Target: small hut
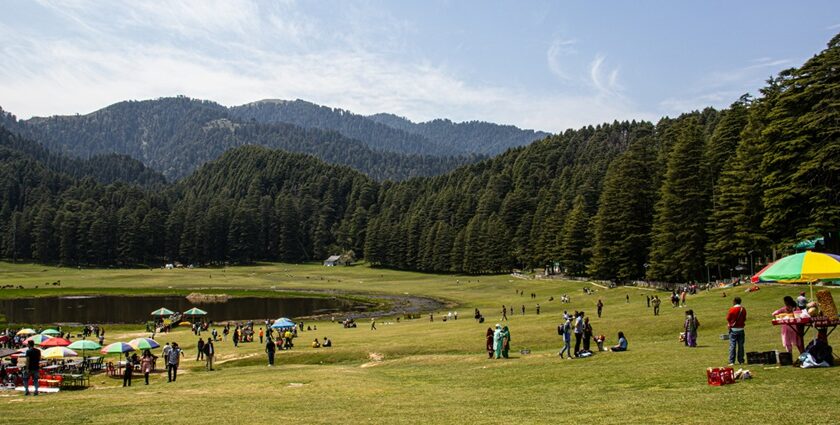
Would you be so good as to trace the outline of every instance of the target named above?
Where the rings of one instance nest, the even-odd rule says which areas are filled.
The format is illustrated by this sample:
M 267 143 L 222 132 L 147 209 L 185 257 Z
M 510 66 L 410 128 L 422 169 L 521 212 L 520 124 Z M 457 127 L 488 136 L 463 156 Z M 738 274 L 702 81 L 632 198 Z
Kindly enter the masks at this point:
M 326 266 L 330 267 L 335 266 L 342 264 L 341 257 L 342 256 L 336 255 L 332 255 L 324 261 L 323 265 Z

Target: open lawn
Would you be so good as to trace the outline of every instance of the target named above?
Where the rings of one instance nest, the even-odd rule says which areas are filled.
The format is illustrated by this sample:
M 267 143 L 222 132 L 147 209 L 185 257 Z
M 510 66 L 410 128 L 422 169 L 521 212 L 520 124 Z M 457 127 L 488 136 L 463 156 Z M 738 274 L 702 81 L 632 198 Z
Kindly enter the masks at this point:
M 770 325 L 770 313 L 781 305 L 782 296 L 798 294 L 800 287 L 764 286 L 756 293 L 744 293 L 742 288 L 704 292 L 687 300 L 701 322 L 697 348 L 691 350 L 678 341 L 685 310 L 664 301 L 658 318 L 645 305 L 645 296 L 655 292 L 633 288 L 604 289 L 580 282 L 525 280 L 505 275 L 477 277 L 423 274 L 374 269 L 363 266 L 327 268 L 319 265 L 270 264 L 222 269 L 164 270 L 82 270 L 2 263 L 0 267 L 0 284 L 24 285 L 25 290 L 0 289 L 0 297 L 79 293 L 226 292 L 234 295 L 250 291 L 334 289 L 367 294 L 407 294 L 429 296 L 452 302 L 459 314 L 458 321 L 441 322 L 442 311 L 436 312 L 434 323 L 425 315 L 420 319 L 397 323 L 392 316 L 378 319 L 375 332 L 362 320 L 357 329 L 346 329 L 329 321 L 306 322 L 319 330 L 300 333 L 293 351 L 278 352 L 276 368 L 268 368 L 261 344 L 248 342 L 235 349 L 230 341 L 218 342 L 218 369 L 207 373 L 195 358 L 195 337 L 184 328 L 158 338 L 158 342 L 178 341 L 188 354 L 177 383 L 167 383 L 165 374 L 157 374 L 148 387 L 136 375 L 133 388 L 120 388 L 121 380 L 100 375 L 92 377 L 92 389 L 26 398 L 19 393 L 0 392 L 0 424 L 49 419 L 51 423 L 270 423 L 442 423 L 725 423 L 772 423 L 802 421 L 823 424 L 840 422 L 838 399 L 839 368 L 803 370 L 791 367 L 748 366 L 755 379 L 718 388 L 706 385 L 705 368 L 726 365 L 728 343 L 718 337 L 726 332 L 724 315 L 735 295 L 741 296 L 749 313 L 747 325 L 747 352 L 780 349 L 779 329 Z M 563 343 L 556 331 L 564 310 L 583 310 L 591 317 L 594 333 L 607 335 L 607 345 L 615 344 L 617 331 L 624 331 L 629 341 L 628 353 L 597 353 L 589 359 L 562 360 L 556 355 Z M 509 315 L 513 352 L 510 360 L 487 360 L 483 337 L 488 326 L 499 322 L 502 304 L 515 306 L 515 315 Z M 109 327 L 107 343 L 142 335 L 140 327 Z M 313 338 L 331 337 L 335 347 L 315 349 L 308 347 Z M 479 308 L 489 321 L 482 325 L 472 320 L 473 308 Z M 600 297 L 605 303 L 603 319 L 595 316 L 595 304 Z M 584 285 L 597 289 L 594 295 L 583 295 Z M 560 304 L 559 297 L 567 292 L 572 303 Z M 830 340 L 839 349 L 839 333 Z M 535 315 L 535 303 L 541 304 L 541 315 Z M 834 299 L 840 301 L 840 290 L 833 289 Z M 43 284 L 59 280 L 60 288 Z M 518 354 L 526 347 L 531 354 Z

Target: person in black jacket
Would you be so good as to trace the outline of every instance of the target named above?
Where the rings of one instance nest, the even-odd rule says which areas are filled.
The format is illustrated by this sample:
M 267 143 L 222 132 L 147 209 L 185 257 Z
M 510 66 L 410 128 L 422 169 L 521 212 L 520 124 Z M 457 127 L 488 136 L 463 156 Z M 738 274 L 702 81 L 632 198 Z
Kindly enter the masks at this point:
M 39 373 L 41 357 L 41 351 L 33 347 L 35 342 L 30 340 L 28 343 L 28 348 L 25 354 L 27 362 L 26 367 L 23 372 L 23 382 L 26 396 L 30 395 L 29 388 L 29 378 L 32 377 L 34 388 L 34 394 L 36 397 L 39 393 Z
M 268 356 L 268 366 L 273 368 L 274 364 L 274 358 L 276 347 L 274 343 L 270 337 L 267 340 L 265 350 Z

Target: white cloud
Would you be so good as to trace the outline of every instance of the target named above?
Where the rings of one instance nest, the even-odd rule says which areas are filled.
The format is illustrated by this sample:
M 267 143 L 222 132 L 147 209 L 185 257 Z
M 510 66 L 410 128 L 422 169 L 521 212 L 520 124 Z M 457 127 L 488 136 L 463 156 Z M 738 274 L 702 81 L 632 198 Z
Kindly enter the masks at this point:
M 446 116 L 455 120 L 479 119 L 550 131 L 620 119 L 655 119 L 620 94 L 619 69 L 608 67 L 604 55 L 595 56 L 588 73 L 573 74 L 563 68 L 562 56 L 575 54 L 576 41 L 560 39 L 553 42 L 547 56 L 551 72 L 587 89 L 573 95 L 560 90 L 534 94 L 515 87 L 474 83 L 458 76 L 442 64 L 431 63 L 421 57 L 409 61 L 396 59 L 389 53 L 401 47 L 400 31 L 405 31 L 409 24 L 375 13 L 376 26 L 362 21 L 368 9 L 347 12 L 356 21 L 346 28 L 330 30 L 315 18 L 301 13 L 293 2 L 262 4 L 226 0 L 208 5 L 203 1 L 90 4 L 86 1 L 53 3 L 45 1 L 44 8 L 62 19 L 67 27 L 62 37 L 48 36 L 33 28 L 15 27 L 0 22 L 1 53 L 5 59 L 0 64 L 0 106 L 20 116 L 87 113 L 120 100 L 153 98 L 180 94 L 235 105 L 266 98 L 303 99 L 360 113 L 392 112 L 419 121 Z

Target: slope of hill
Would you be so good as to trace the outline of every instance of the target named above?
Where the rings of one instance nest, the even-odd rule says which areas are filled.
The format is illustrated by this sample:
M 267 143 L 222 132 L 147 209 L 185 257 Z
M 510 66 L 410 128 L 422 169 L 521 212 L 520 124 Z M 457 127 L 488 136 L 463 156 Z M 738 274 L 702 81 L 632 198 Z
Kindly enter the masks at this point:
M 487 155 L 495 155 L 501 153 L 510 148 L 527 145 L 537 140 L 549 137 L 549 133 L 531 130 L 524 130 L 511 125 L 502 125 L 478 121 L 455 123 L 447 119 L 438 119 L 421 123 L 415 123 L 403 117 L 385 113 L 381 113 L 367 117 L 373 121 L 436 141 L 441 144 L 454 147 L 472 153 Z
M 115 104 L 87 115 L 59 116 L 18 121 L 5 117 L 7 127 L 45 145 L 53 150 L 84 158 L 94 155 L 116 153 L 134 157 L 173 180 L 184 177 L 201 165 L 218 157 L 230 148 L 250 144 L 255 144 L 313 155 L 331 163 L 350 166 L 378 180 L 400 180 L 412 177 L 441 174 L 462 164 L 474 161 L 476 156 L 440 157 L 428 155 L 408 155 L 374 150 L 359 141 L 345 137 L 336 132 L 301 127 L 286 123 L 268 124 L 248 121 L 242 123 L 232 116 L 225 107 L 212 102 L 177 97 L 145 101 L 128 101 Z

